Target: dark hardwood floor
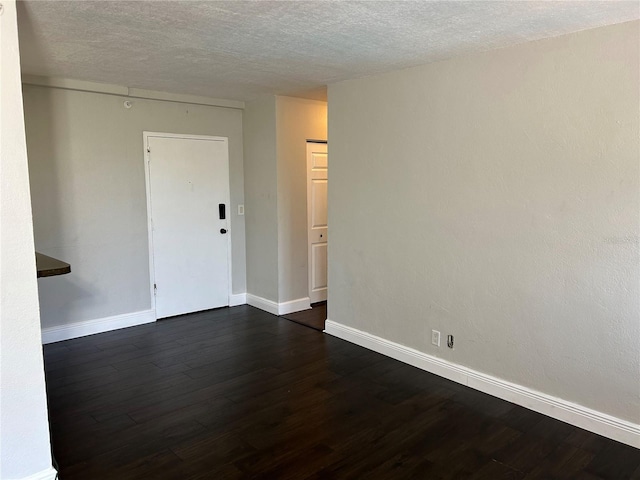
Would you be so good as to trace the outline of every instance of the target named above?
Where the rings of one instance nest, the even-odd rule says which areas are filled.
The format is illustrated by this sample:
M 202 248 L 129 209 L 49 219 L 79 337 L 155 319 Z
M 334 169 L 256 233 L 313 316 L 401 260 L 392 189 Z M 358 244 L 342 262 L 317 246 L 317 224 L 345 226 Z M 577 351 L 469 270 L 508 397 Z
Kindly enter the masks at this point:
M 323 331 L 325 327 L 325 322 L 327 318 L 327 301 L 313 304 L 311 309 L 284 315 L 281 317 L 311 328 L 319 331 Z
M 139 479 L 223 479 L 246 478 L 279 479 L 622 479 L 640 478 L 640 451 L 489 396 L 297 324 L 247 306 L 242 306 L 195 314 L 45 346 L 46 375 L 53 448 L 62 480 Z

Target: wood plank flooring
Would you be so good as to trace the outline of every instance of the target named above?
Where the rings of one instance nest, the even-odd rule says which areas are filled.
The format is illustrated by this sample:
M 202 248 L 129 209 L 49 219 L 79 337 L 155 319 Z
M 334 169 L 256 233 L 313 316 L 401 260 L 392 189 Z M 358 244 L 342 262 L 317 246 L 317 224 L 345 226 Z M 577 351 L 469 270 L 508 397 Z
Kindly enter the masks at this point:
M 325 327 L 325 323 L 327 316 L 327 301 L 313 304 L 311 309 L 284 315 L 281 317 L 319 331 L 323 331 Z
M 250 478 L 269 479 L 631 479 L 640 478 L 640 451 L 489 396 L 297 324 L 245 305 L 200 313 L 44 346 L 45 364 L 53 448 L 62 480 L 151 479 L 193 480 Z

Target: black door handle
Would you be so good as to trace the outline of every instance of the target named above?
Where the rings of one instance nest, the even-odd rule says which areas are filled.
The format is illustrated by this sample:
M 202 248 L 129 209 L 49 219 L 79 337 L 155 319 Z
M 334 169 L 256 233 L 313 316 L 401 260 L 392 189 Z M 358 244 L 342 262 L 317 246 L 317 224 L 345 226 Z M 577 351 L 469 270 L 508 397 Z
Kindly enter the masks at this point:
M 222 234 L 226 234 L 227 232 L 227 230 L 223 228 L 221 230 L 220 228 L 220 233 Z

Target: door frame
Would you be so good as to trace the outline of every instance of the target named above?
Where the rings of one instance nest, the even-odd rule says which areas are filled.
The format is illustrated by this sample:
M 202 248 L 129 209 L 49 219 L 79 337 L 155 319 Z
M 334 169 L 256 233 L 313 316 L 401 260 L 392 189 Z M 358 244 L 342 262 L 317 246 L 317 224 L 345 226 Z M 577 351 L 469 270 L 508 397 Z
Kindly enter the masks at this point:
M 309 236 L 310 210 L 310 205 L 309 177 L 310 167 L 308 155 L 308 144 L 322 144 L 326 145 L 328 150 L 328 140 L 312 139 L 307 139 L 305 142 L 305 153 L 306 157 L 305 159 L 306 171 L 305 169 L 306 176 L 305 180 L 306 184 L 306 193 L 307 201 L 306 218 L 307 216 L 306 224 L 307 242 L 306 240 L 307 258 L 307 290 L 309 298 L 311 298 L 312 280 L 312 259 Z M 327 300 L 328 302 L 328 296 L 329 292 L 328 285 L 328 255 L 327 258 Z M 328 176 L 328 165 L 327 167 L 327 178 Z M 327 221 L 327 230 L 328 228 L 328 219 Z M 328 201 L 327 203 L 327 210 L 328 208 Z
M 157 320 L 156 305 L 154 255 L 152 222 L 151 211 L 150 172 L 150 151 L 148 147 L 149 138 L 155 137 L 215 141 L 223 141 L 227 146 L 227 164 L 229 164 L 228 143 L 228 137 L 168 133 L 143 131 L 143 143 L 145 178 L 145 190 L 147 206 L 147 227 L 148 233 L 150 296 L 151 300 L 151 306 L 156 322 Z M 227 263 L 228 273 L 228 280 L 227 305 L 229 305 L 231 300 L 233 287 L 232 282 L 232 246 L 231 237 L 233 233 L 232 225 L 230 180 L 228 177 L 226 180 L 229 186 L 227 198 L 225 200 L 228 207 Z M 231 170 L 228 168 L 229 175 Z

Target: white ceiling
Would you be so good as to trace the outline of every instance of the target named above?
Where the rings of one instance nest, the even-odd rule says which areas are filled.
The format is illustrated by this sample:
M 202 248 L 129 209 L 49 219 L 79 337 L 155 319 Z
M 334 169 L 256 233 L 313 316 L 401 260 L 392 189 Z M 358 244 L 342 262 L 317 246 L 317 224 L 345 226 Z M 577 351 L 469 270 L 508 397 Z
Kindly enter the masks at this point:
M 640 18 L 640 3 L 636 1 L 346 1 L 238 1 L 19 1 L 19 23 L 23 72 L 31 74 L 117 84 L 130 87 L 248 101 L 265 93 L 322 96 L 324 84 L 427 63 L 455 56 Z

